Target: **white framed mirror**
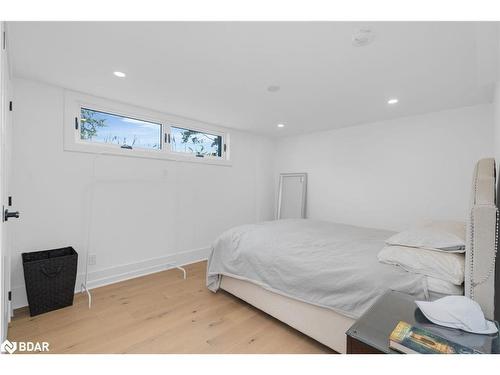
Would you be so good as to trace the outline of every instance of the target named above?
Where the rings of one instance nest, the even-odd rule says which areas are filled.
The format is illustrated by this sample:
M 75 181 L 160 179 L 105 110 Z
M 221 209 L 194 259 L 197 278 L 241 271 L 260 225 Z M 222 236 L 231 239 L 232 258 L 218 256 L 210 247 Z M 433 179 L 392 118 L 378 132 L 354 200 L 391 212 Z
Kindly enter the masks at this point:
M 306 216 L 306 199 L 307 177 L 307 173 L 280 173 L 279 186 L 276 219 L 305 218 Z

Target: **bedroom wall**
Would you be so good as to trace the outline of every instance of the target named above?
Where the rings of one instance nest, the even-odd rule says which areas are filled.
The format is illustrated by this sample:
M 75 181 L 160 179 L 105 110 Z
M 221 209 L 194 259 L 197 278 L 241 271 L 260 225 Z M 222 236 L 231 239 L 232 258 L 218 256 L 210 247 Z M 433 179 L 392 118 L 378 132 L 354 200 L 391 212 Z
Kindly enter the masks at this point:
M 496 81 L 494 85 L 493 103 L 494 111 L 494 137 L 495 157 L 497 164 L 497 170 L 500 170 L 498 165 L 500 162 L 500 28 L 497 24 L 497 44 L 496 53 L 497 57 L 496 62 Z
M 79 274 L 83 273 L 86 242 L 90 241 L 91 253 L 96 254 L 97 264 L 89 267 L 89 286 L 95 286 L 162 269 L 169 262 L 181 264 L 206 258 L 210 244 L 220 232 L 234 225 L 272 219 L 274 204 L 274 188 L 272 174 L 273 141 L 267 138 L 231 130 L 231 167 L 206 164 L 87 154 L 63 151 L 63 89 L 23 79 L 15 79 L 14 86 L 13 182 L 14 208 L 22 213 L 22 219 L 12 222 L 13 240 L 12 268 L 13 304 L 18 307 L 26 304 L 23 274 L 20 253 L 71 245 L 80 253 Z M 96 184 L 92 201 L 89 187 L 92 179 L 94 161 Z M 86 238 L 90 222 L 90 239 Z
M 497 58 L 497 63 L 496 80 L 494 90 L 493 100 L 494 114 L 494 131 L 495 153 L 495 158 L 497 162 L 497 169 L 500 169 L 499 165 L 500 161 L 500 28 L 498 28 Z
M 419 222 L 435 219 L 449 219 L 464 220 L 469 198 L 472 173 L 476 160 L 494 155 L 493 105 L 486 104 L 368 124 L 329 131 L 285 138 L 278 141 L 276 151 L 276 174 L 284 172 L 308 172 L 307 217 L 363 226 L 400 230 Z
M 494 97 L 493 101 L 494 117 L 494 137 L 495 157 L 497 164 L 497 169 L 499 169 L 500 155 L 500 84 L 498 81 L 495 86 Z

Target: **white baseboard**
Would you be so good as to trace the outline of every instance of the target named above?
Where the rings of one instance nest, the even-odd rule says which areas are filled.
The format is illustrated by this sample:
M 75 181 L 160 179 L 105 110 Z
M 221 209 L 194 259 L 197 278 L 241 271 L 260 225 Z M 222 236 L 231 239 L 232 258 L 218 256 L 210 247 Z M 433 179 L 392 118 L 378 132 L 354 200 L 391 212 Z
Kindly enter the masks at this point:
M 193 263 L 207 259 L 211 248 L 207 247 L 205 248 L 195 249 L 173 254 L 163 257 L 149 259 L 138 262 L 116 266 L 100 270 L 89 272 L 87 287 L 91 289 L 134 278 L 166 270 L 174 267 Z M 26 293 L 24 284 L 12 288 L 12 302 L 14 310 L 28 305 Z M 81 285 L 84 281 L 85 275 L 80 272 L 77 276 L 75 288 L 75 293 L 81 292 Z

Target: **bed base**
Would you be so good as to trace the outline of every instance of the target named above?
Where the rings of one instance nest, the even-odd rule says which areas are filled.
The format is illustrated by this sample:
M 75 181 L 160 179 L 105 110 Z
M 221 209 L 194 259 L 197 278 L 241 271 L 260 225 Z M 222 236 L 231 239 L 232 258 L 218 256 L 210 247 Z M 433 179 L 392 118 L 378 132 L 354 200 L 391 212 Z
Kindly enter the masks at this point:
M 241 299 L 310 337 L 334 350 L 339 353 L 346 353 L 346 337 L 345 333 L 355 321 L 353 319 L 340 314 L 332 310 L 309 304 L 269 291 L 249 282 L 237 279 L 227 276 L 223 276 L 221 282 L 220 288 Z

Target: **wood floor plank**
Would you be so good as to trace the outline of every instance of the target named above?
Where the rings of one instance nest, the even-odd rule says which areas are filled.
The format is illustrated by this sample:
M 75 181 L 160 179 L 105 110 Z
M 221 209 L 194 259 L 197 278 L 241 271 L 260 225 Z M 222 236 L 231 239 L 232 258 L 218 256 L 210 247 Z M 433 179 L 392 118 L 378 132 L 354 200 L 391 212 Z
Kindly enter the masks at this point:
M 175 269 L 149 275 L 94 289 L 92 309 L 88 309 L 86 295 L 76 294 L 73 306 L 44 314 L 31 318 L 26 308 L 17 310 L 9 328 L 8 338 L 14 341 L 49 341 L 51 353 L 211 353 L 215 354 L 232 353 L 333 353 L 330 349 L 224 291 L 212 294 L 205 286 L 206 261 L 187 265 L 188 279 L 184 280 L 180 271 Z

